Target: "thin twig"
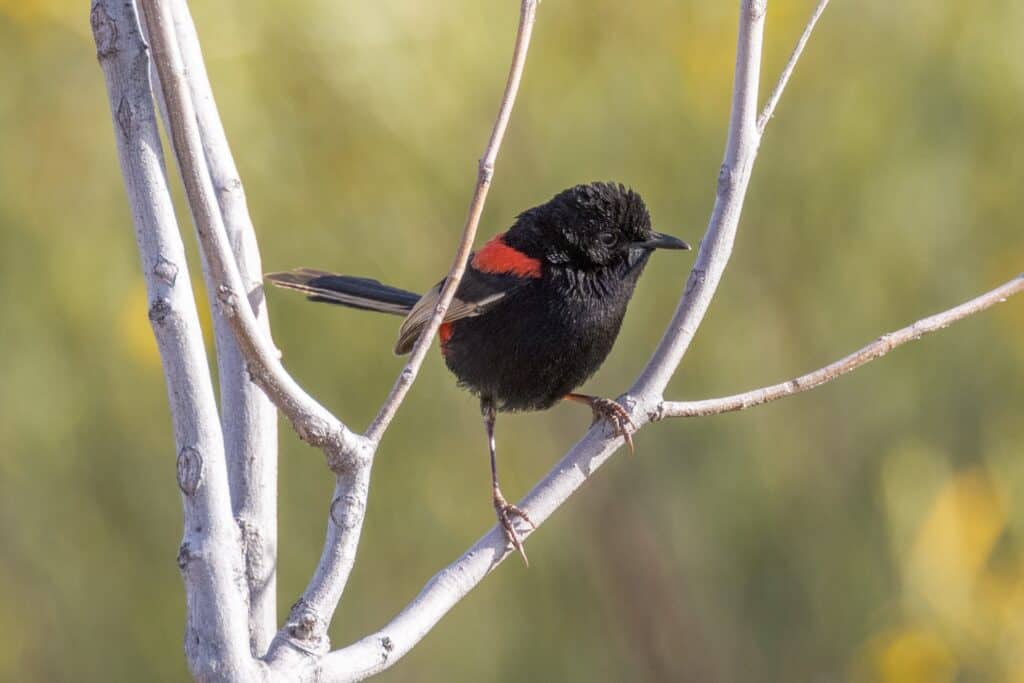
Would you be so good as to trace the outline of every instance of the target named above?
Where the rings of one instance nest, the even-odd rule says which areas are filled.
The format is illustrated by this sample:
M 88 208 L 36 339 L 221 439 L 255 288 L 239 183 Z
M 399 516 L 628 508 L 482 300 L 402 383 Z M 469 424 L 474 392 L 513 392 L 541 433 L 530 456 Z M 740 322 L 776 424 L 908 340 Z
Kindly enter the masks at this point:
M 656 420 L 672 417 L 690 417 L 707 416 L 746 409 L 815 388 L 885 355 L 895 348 L 947 327 L 953 323 L 985 310 L 1024 290 L 1024 273 L 992 290 L 953 308 L 923 319 L 903 328 L 881 336 L 876 340 L 851 354 L 822 368 L 785 382 L 725 397 L 693 401 L 662 403 L 651 417 Z
M 274 669 L 294 668 L 304 653 L 323 653 L 329 646 L 326 633 L 354 562 L 368 493 L 370 471 L 356 471 L 351 477 L 338 479 L 331 502 L 327 538 L 318 567 L 302 596 L 292 608 L 288 621 L 268 656 L 268 661 Z M 512 60 L 500 107 L 484 154 L 480 162 L 476 186 L 455 260 L 431 322 L 414 346 L 411 356 L 377 415 L 365 435 L 375 447 L 397 411 L 416 376 L 463 273 L 470 253 L 493 174 L 494 165 L 510 116 L 524 68 L 536 12 L 537 0 L 524 0 L 521 5 L 520 17 Z
M 387 398 L 365 434 L 373 443 L 378 441 L 392 420 L 417 375 L 438 328 L 461 280 L 470 254 L 491 183 L 496 160 L 512 111 L 524 68 L 539 0 L 522 0 L 519 23 L 512 61 L 500 106 L 485 152 L 479 163 L 477 180 L 461 239 L 454 262 L 447 277 L 433 316 L 413 348 L 410 358 L 398 377 Z
M 819 0 L 782 72 L 780 77 L 757 121 L 757 128 L 758 134 L 762 134 L 776 107 L 795 67 L 797 62 L 813 31 L 818 20 L 828 5 L 829 0 Z
M 120 162 L 130 203 L 150 303 L 149 316 L 161 354 L 177 449 L 177 472 L 184 510 L 184 538 L 177 558 L 186 587 L 187 620 L 185 646 L 190 669 L 197 680 L 257 681 L 258 664 L 250 657 L 244 602 L 235 582 L 240 560 L 237 529 L 232 518 L 222 436 L 214 394 L 184 251 L 167 182 L 149 79 L 149 61 L 133 4 L 108 0 L 93 0 L 91 19 L 99 60 L 105 74 Z
M 277 428 L 276 409 L 264 393 L 250 380 L 245 361 L 227 321 L 217 315 L 218 373 L 220 384 L 221 423 L 224 435 L 233 512 L 241 534 L 243 556 L 249 593 L 249 625 L 252 650 L 257 657 L 265 653 L 277 628 L 276 605 L 277 527 Z M 217 108 L 206 70 L 195 26 L 185 0 L 172 0 L 172 12 L 178 44 L 186 71 L 210 177 L 216 192 L 224 227 L 251 307 L 262 335 L 271 345 L 269 321 L 262 283 L 262 267 L 254 229 L 248 210 L 244 190 Z
M 249 305 L 241 305 L 246 293 L 226 235 L 214 189 L 207 173 L 201 138 L 181 57 L 177 50 L 169 2 L 165 0 L 140 0 L 146 20 L 171 124 L 170 131 L 202 250 L 212 275 L 218 283 L 216 304 L 224 310 L 245 358 L 251 379 L 258 384 L 293 425 L 303 440 L 324 450 L 333 469 L 345 470 L 369 455 L 368 444 L 307 394 L 283 368 L 271 343 L 262 333 Z
M 765 9 L 765 0 L 743 0 L 740 13 L 732 115 L 714 212 L 698 257 L 698 267 L 710 271 L 714 279 L 694 271 L 675 318 L 654 356 L 628 396 L 627 402 L 638 428 L 647 423 L 649 409 L 660 403 L 660 395 L 679 362 L 706 309 L 728 258 L 759 138 L 756 129 L 757 90 Z M 389 667 L 415 645 L 454 606 L 510 554 L 503 532 L 495 526 L 461 557 L 432 578 L 417 597 L 382 629 L 343 649 L 329 653 L 316 673 L 317 680 L 337 682 L 361 680 Z M 623 438 L 609 433 L 600 422 L 518 503 L 538 526 L 569 498 L 623 443 Z M 534 532 L 525 530 L 524 537 Z

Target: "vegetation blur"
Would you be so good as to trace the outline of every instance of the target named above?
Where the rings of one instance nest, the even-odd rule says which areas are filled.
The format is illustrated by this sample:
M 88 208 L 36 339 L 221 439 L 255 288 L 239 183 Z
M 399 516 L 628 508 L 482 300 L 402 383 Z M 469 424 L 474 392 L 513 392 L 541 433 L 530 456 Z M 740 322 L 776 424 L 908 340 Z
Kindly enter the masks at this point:
M 621 453 L 529 541 L 531 568 L 509 560 L 381 681 L 879 681 L 896 683 L 1024 680 L 1024 302 L 1015 300 L 903 349 L 821 389 L 751 411 L 654 425 L 638 435 L 635 459 Z M 175 559 L 182 524 L 167 401 L 114 143 L 107 99 L 88 24 L 88 2 L 0 1 L 0 681 L 181 681 L 188 675 L 182 650 L 184 599 Z M 887 331 L 956 304 L 1009 279 L 1024 267 L 1024 60 L 1019 36 L 1024 4 L 1011 0 L 952 3 L 835 0 L 818 27 L 762 143 L 732 262 L 707 319 L 669 390 L 668 398 L 707 398 L 779 381 L 832 361 Z M 376 2 L 228 0 L 192 3 L 218 103 L 244 180 L 267 271 L 304 265 L 363 275 L 423 291 L 448 268 L 502 88 L 518 15 L 518 2 L 380 0 Z M 548 0 L 542 4 L 524 80 L 481 228 L 481 238 L 506 228 L 518 212 L 577 182 L 608 178 L 632 185 L 646 198 L 657 228 L 697 242 L 710 214 L 728 115 L 735 46 L 736 2 Z M 378 452 L 360 556 L 330 635 L 338 647 L 385 623 L 439 570 L 492 525 L 485 440 L 476 400 L 459 389 L 434 353 Z M 390 352 L 398 319 L 308 304 L 290 293 L 268 294 L 275 340 L 295 377 L 354 428 L 366 426 L 402 365 Z M 281 425 L 279 606 L 282 616 L 305 585 L 319 557 L 333 481 L 321 456 Z M 614 397 L 634 379 L 669 321 L 693 255 L 658 254 L 638 288 L 617 346 L 588 391 Z M 512 499 L 524 493 L 587 428 L 590 413 L 570 404 L 542 414 L 504 415 L 497 425 L 503 487 Z M 761 89 L 771 88 L 812 8 L 811 0 L 771 0 Z M 195 281 L 201 283 L 188 211 L 181 210 Z

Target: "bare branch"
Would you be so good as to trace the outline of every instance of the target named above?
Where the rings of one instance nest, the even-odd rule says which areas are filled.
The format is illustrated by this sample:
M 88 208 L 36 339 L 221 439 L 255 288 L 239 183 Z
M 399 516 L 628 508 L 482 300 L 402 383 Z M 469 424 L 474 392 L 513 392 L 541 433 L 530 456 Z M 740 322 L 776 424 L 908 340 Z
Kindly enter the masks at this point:
M 493 175 L 496 160 L 508 123 L 522 76 L 539 0 L 522 0 L 519 23 L 510 70 L 496 120 L 484 154 L 479 163 L 477 182 L 470 205 L 462 237 L 452 266 L 446 280 L 433 316 L 414 346 L 409 359 L 380 410 L 365 434 L 370 440 L 377 442 L 389 425 L 413 383 L 462 278 L 473 244 Z
M 772 117 L 774 110 L 805 47 L 818 20 L 828 5 L 829 0 L 819 0 L 783 70 L 779 79 L 757 121 L 757 131 L 762 135 L 768 121 Z
M 271 343 L 262 333 L 250 306 L 239 304 L 245 300 L 245 289 L 227 239 L 214 189 L 206 172 L 201 139 L 180 54 L 177 50 L 168 0 L 140 0 L 146 20 L 171 124 L 170 132 L 181 169 L 187 197 L 193 212 L 201 248 L 211 273 L 218 284 L 215 304 L 224 311 L 246 360 L 250 378 L 264 390 L 276 406 L 288 417 L 302 440 L 324 450 L 332 469 L 343 470 L 368 457 L 367 441 L 354 433 L 306 393 L 283 368 Z
M 325 656 L 318 671 L 304 673 L 303 681 L 339 683 L 362 680 L 388 668 L 406 654 L 461 600 L 514 551 L 510 550 L 502 529 L 496 525 L 454 562 L 432 577 L 412 602 L 384 627 L 354 643 Z M 538 527 L 556 511 L 622 444 L 621 438 L 604 433 L 604 425 L 597 425 L 589 431 L 533 489 L 517 504 L 528 512 Z M 525 537 L 533 534 L 533 530 L 524 529 L 519 532 Z
M 661 394 L 697 328 L 727 262 L 759 138 L 756 128 L 757 89 L 765 11 L 765 0 L 744 0 L 741 5 L 732 113 L 715 208 L 690 281 L 676 315 L 654 356 L 625 401 L 638 428 L 647 423 L 649 410 L 659 403 Z M 429 632 L 438 621 L 510 553 L 503 532 L 496 526 L 456 561 L 433 577 L 421 592 L 400 614 L 382 629 L 345 648 L 328 654 L 316 675 L 327 681 L 358 681 L 391 666 Z M 622 438 L 605 433 L 605 426 L 599 423 L 518 503 L 538 526 L 571 496 L 594 471 L 609 458 L 622 443 Z
M 644 412 L 656 404 L 683 357 L 699 327 L 710 304 L 731 254 L 747 188 L 760 140 L 756 127 L 756 114 L 762 43 L 767 0 L 742 0 L 740 8 L 739 31 L 731 115 L 724 160 L 719 173 L 716 198 L 709 225 L 701 244 L 684 292 L 673 318 L 652 357 L 628 393 L 639 401 Z
M 221 429 L 187 265 L 168 187 L 149 81 L 149 60 L 132 3 L 94 0 L 91 10 L 91 21 L 101 66 L 106 78 L 120 162 L 131 206 L 150 304 L 149 316 L 162 358 L 176 442 L 178 484 L 182 492 L 185 532 L 178 559 L 185 583 L 187 603 L 186 651 L 191 671 L 199 680 L 255 680 L 258 665 L 250 656 L 242 594 L 235 582 L 240 563 L 238 535 L 232 516 Z
M 289 620 L 268 657 L 268 662 L 276 669 L 294 669 L 305 653 L 324 653 L 329 647 L 326 633 L 354 562 L 367 499 L 370 473 L 368 469 L 354 472 L 352 477 L 338 479 L 331 504 L 328 527 L 328 536 L 317 570 L 302 597 L 292 608 Z M 374 449 L 387 428 L 416 377 L 438 327 L 460 281 L 470 253 L 491 181 L 495 162 L 509 119 L 522 75 L 536 13 L 537 0 L 523 0 L 511 66 L 496 120 L 486 150 L 480 162 L 477 181 L 459 247 L 433 318 L 413 348 L 411 356 L 366 434 Z
M 815 388 L 882 356 L 902 345 L 915 340 L 989 308 L 1024 290 L 1024 273 L 998 287 L 956 307 L 923 319 L 901 329 L 881 336 L 876 341 L 829 365 L 786 382 L 725 397 L 694 401 L 661 403 L 651 417 L 652 421 L 670 417 L 688 417 L 707 416 L 746 409 Z
M 277 427 L 276 410 L 265 394 L 250 381 L 244 359 L 228 326 L 223 324 L 227 337 L 219 344 L 218 359 L 222 420 L 234 517 L 240 529 L 249 592 L 250 636 L 253 653 L 260 656 L 265 653 L 276 630 L 277 498 Z M 224 225 L 248 300 L 264 338 L 270 341 L 270 327 L 263 290 L 261 260 L 240 177 L 216 106 L 192 17 L 185 0 L 172 0 L 172 11 L 177 39 L 190 87 L 210 177 L 216 192 Z

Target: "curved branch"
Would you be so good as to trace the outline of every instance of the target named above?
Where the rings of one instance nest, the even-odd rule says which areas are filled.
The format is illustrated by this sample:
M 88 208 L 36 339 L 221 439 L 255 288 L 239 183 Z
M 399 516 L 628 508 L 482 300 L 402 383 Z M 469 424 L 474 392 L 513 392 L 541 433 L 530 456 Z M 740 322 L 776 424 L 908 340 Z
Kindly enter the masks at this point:
M 217 287 L 216 305 L 224 311 L 246 360 L 250 378 L 263 389 L 282 413 L 289 418 L 301 438 L 308 443 L 323 449 L 333 469 L 343 470 L 368 457 L 366 440 L 354 433 L 302 389 L 281 365 L 276 349 L 262 333 L 246 297 L 246 293 L 226 235 L 214 189 L 206 170 L 202 142 L 181 56 L 178 52 L 168 0 L 140 0 L 153 48 L 153 55 L 159 74 L 170 121 L 170 134 L 178 159 L 189 204 L 192 209 L 201 249 Z
M 305 653 L 324 653 L 328 648 L 327 631 L 354 562 L 366 506 L 370 475 L 369 468 L 356 470 L 351 477 L 338 477 L 330 508 L 327 538 L 318 567 L 303 595 L 293 607 L 287 623 L 268 658 L 273 667 L 295 668 L 295 658 L 303 658 Z M 387 428 L 416 377 L 466 266 L 492 178 L 494 165 L 507 126 L 524 68 L 536 12 L 537 0 L 523 0 L 511 66 L 496 120 L 480 166 L 473 197 L 455 260 L 431 322 L 414 346 L 411 356 L 366 434 L 374 449 Z
M 233 512 L 241 533 L 242 549 L 249 594 L 249 627 L 253 654 L 261 655 L 266 651 L 277 628 L 276 605 L 277 523 L 277 423 L 275 407 L 263 392 L 250 380 L 245 360 L 227 322 L 216 316 L 222 430 L 224 435 Z M 217 197 L 224 226 L 249 304 L 253 310 L 261 335 L 270 342 L 270 327 L 262 283 L 261 259 L 241 180 L 218 112 L 203 59 L 197 34 L 187 3 L 183 0 L 172 0 L 172 10 L 177 40 L 188 79 L 208 169 Z
M 372 441 L 378 442 L 399 408 L 416 377 L 464 273 L 493 176 L 496 159 L 508 124 L 524 69 L 539 0 L 522 0 L 519 22 L 512 60 L 500 106 L 486 149 L 479 163 L 477 180 L 459 247 L 432 317 L 414 346 L 410 357 L 365 435 Z
M 828 5 L 829 0 L 819 0 L 784 68 L 779 79 L 757 121 L 757 132 L 762 135 L 767 123 L 773 115 L 777 104 L 813 31 L 818 20 Z
M 661 403 L 651 417 L 652 421 L 659 420 L 669 417 L 690 417 L 707 416 L 746 409 L 815 388 L 885 355 L 894 349 L 989 308 L 1024 290 L 1024 273 L 1000 286 L 953 308 L 923 319 L 903 328 L 881 336 L 875 341 L 841 359 L 822 368 L 785 382 L 725 397 L 693 401 Z
M 638 429 L 648 422 L 648 412 L 660 402 L 660 395 L 679 362 L 706 309 L 728 257 L 758 141 L 756 122 L 757 89 L 765 8 L 765 0 L 743 0 L 740 11 L 736 71 L 728 141 L 714 212 L 698 258 L 698 266 L 717 273 L 712 284 L 703 276 L 692 276 L 675 318 L 651 360 L 626 400 Z M 504 534 L 495 526 L 457 560 L 434 576 L 414 600 L 382 629 L 341 650 L 331 652 L 323 660 L 321 669 L 313 672 L 307 680 L 347 682 L 361 680 L 391 666 L 427 634 L 442 617 L 510 554 Z M 624 442 L 621 437 L 605 433 L 605 425 L 597 423 L 518 504 L 538 526 L 569 498 Z
M 162 358 L 177 449 L 177 473 L 183 501 L 184 535 L 178 558 L 186 589 L 187 615 L 185 646 L 190 669 L 198 680 L 257 680 L 257 663 L 250 657 L 243 598 L 235 583 L 240 556 L 237 533 L 232 516 L 223 442 L 204 345 L 184 251 L 169 192 L 149 81 L 149 60 L 132 2 L 93 0 L 90 17 L 99 59 L 106 79 L 120 164 L 130 202 L 150 305 L 149 316 Z
M 445 615 L 503 561 L 513 553 L 502 530 L 495 525 L 459 558 L 432 577 L 417 596 L 384 627 L 352 644 L 325 656 L 318 670 L 307 673 L 302 680 L 319 683 L 346 683 L 365 679 L 390 667 L 413 648 Z M 622 438 L 605 433 L 605 427 L 599 424 L 591 429 L 517 505 L 529 511 L 530 516 L 538 528 L 622 445 Z M 520 532 L 523 538 L 533 534 L 535 530 L 526 528 Z
M 684 291 L 675 313 L 656 350 L 629 392 L 644 411 L 658 402 L 686 352 L 704 317 L 730 258 L 749 180 L 760 142 L 756 123 L 761 54 L 767 0 L 742 0 L 740 7 L 739 31 L 733 95 L 728 136 L 723 162 L 719 173 L 715 203 L 710 220 Z

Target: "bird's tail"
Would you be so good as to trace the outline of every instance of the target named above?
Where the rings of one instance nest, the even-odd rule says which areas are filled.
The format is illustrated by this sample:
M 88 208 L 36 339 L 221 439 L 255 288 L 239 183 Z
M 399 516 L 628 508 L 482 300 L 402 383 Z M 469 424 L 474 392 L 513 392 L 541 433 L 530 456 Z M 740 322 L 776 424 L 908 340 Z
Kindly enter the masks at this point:
M 337 274 L 305 268 L 299 268 L 292 271 L 266 274 L 265 278 L 277 286 L 302 292 L 308 295 L 308 300 L 341 305 L 358 309 L 375 311 L 405 316 L 421 297 L 413 292 L 388 286 L 372 279 Z

